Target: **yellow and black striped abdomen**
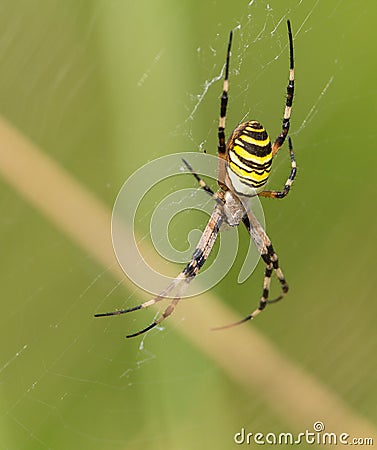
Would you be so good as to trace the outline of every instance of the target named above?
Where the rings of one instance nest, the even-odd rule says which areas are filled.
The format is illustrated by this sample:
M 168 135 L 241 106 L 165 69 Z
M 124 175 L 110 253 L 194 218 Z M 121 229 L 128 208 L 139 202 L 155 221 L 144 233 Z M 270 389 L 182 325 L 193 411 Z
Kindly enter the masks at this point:
M 233 188 L 236 192 L 245 195 L 252 195 L 262 190 L 270 174 L 272 161 L 272 151 L 269 137 L 263 126 L 258 121 L 250 121 L 242 124 L 236 128 L 228 142 L 227 149 L 227 161 L 228 159 L 227 173 Z

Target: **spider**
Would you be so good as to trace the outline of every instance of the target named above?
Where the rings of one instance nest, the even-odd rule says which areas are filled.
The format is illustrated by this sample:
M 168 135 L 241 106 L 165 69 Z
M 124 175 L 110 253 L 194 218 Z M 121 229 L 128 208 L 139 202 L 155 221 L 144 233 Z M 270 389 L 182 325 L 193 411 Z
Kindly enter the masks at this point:
M 180 300 L 186 287 L 195 277 L 208 258 L 219 232 L 226 226 L 233 227 L 243 223 L 255 244 L 266 266 L 262 294 L 258 307 L 243 319 L 237 322 L 216 328 L 222 329 L 234 326 L 255 318 L 269 304 L 275 303 L 282 299 L 288 291 L 288 285 L 278 262 L 278 257 L 273 248 L 271 241 L 253 213 L 245 204 L 245 200 L 256 195 L 264 197 L 281 199 L 285 197 L 289 192 L 297 171 L 291 138 L 288 136 L 288 147 L 290 155 L 291 167 L 290 173 L 282 191 L 263 190 L 270 173 L 273 158 L 284 143 L 289 131 L 291 111 L 294 92 L 294 71 L 293 40 L 290 21 L 287 21 L 289 48 L 289 79 L 281 132 L 272 145 L 264 127 L 256 120 L 247 121 L 237 126 L 225 144 L 225 127 L 228 98 L 228 78 L 233 32 L 230 32 L 225 65 L 225 72 L 220 107 L 220 116 L 218 128 L 218 179 L 219 189 L 216 193 L 200 178 L 187 161 L 183 160 L 186 167 L 193 175 L 200 185 L 215 201 L 214 209 L 190 261 L 178 276 L 157 297 L 131 308 L 104 313 L 95 314 L 95 317 L 118 315 L 147 308 L 167 298 L 172 291 L 176 289 L 176 294 L 162 314 L 149 325 L 141 330 L 126 336 L 128 339 L 144 333 L 155 327 L 172 314 Z M 276 298 L 269 301 L 270 282 L 274 271 L 281 285 L 281 294 Z

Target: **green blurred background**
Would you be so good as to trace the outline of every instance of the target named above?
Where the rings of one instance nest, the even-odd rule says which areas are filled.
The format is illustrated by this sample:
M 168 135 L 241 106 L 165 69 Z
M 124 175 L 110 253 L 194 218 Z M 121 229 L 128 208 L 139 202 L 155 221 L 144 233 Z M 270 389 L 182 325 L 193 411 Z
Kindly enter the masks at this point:
M 375 147 L 376 86 L 375 31 L 376 3 L 372 1 L 261 1 L 243 2 L 183 0 L 138 1 L 2 1 L 0 7 L 0 108 L 2 116 L 110 209 L 123 182 L 140 166 L 161 155 L 184 151 L 216 153 L 216 132 L 221 82 L 208 83 L 221 73 L 229 29 L 235 29 L 232 61 L 228 131 L 245 117 L 260 119 L 273 137 L 279 133 L 288 71 L 285 19 L 291 18 L 295 39 L 297 87 L 291 127 L 299 170 L 292 194 L 282 202 L 263 201 L 268 229 L 292 289 L 285 303 L 275 307 L 246 327 L 254 327 L 286 357 L 336 394 L 356 415 L 377 423 L 376 297 L 373 283 L 376 248 L 375 168 L 377 163 Z M 92 320 L 93 312 L 139 303 L 138 289 L 126 290 L 105 268 L 1 177 L 1 262 L 0 449 L 228 449 L 234 447 L 233 436 L 244 425 L 252 431 L 291 431 L 291 424 L 264 401 L 259 391 L 269 389 L 268 380 L 250 396 L 209 357 L 180 334 L 178 324 L 150 334 L 143 340 L 124 341 L 124 335 L 147 323 L 154 313 L 136 318 Z M 213 289 L 215 294 L 243 316 L 257 303 L 264 271 L 261 263 L 246 284 L 236 284 L 244 254 L 243 250 L 227 277 Z M 284 149 L 275 162 L 270 187 L 277 188 L 285 182 L 289 169 L 289 157 Z M 191 226 L 205 226 L 205 217 L 184 215 L 187 229 L 172 230 L 172 241 L 182 242 Z M 250 341 L 250 354 L 257 359 L 259 350 Z M 140 219 L 138 233 L 147 233 L 147 224 Z M 208 317 L 207 326 L 218 325 Z M 249 242 L 243 233 L 243 248 Z

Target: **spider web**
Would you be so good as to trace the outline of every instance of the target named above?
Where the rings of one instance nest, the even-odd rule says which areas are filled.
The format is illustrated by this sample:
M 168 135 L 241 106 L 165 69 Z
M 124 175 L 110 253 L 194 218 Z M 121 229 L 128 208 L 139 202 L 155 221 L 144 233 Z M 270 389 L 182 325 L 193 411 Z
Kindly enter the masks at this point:
M 345 190 L 376 188 L 358 177 L 351 186 L 347 170 L 327 171 L 325 166 L 338 163 L 334 155 L 328 155 L 337 135 L 344 146 L 353 136 L 351 129 L 330 131 L 334 113 L 345 109 L 347 92 L 336 84 L 345 78 L 348 57 L 344 48 L 322 45 L 321 54 L 315 46 L 323 25 L 338 24 L 338 14 L 358 23 L 371 15 L 372 6 L 364 4 L 351 14 L 343 1 L 252 1 L 237 8 L 227 2 L 198 3 L 194 12 L 192 3 L 127 4 L 116 0 L 93 2 L 92 6 L 67 2 L 62 11 L 56 2 L 31 2 L 16 9 L 10 1 L 1 4 L 0 56 L 3 64 L 0 94 L 2 99 L 4 154 L 2 158 L 2 284 L 3 288 L 2 347 L 0 367 L 1 405 L 1 449 L 229 448 L 242 425 L 253 431 L 287 431 L 291 425 L 254 386 L 255 397 L 246 401 L 243 387 L 180 332 L 189 322 L 190 304 L 201 299 L 185 300 L 170 323 L 134 341 L 124 341 L 125 334 L 149 324 L 158 314 L 156 310 L 110 319 L 90 319 L 95 312 L 133 306 L 144 299 L 142 290 L 131 286 L 120 273 L 115 258 L 101 259 L 101 242 L 89 248 L 82 243 L 105 223 L 110 237 L 109 211 L 124 180 L 146 162 L 165 154 L 189 151 L 216 154 L 216 133 L 228 30 L 234 29 L 227 134 L 245 118 L 254 118 L 266 125 L 272 139 L 279 133 L 288 73 L 286 19 L 291 17 L 295 36 L 297 86 L 291 130 L 300 173 L 293 191 L 295 197 L 284 204 L 264 203 L 267 227 L 296 292 L 314 291 L 314 284 L 304 285 L 323 264 L 325 250 L 342 235 L 337 251 L 344 258 L 328 279 L 322 271 L 319 276 L 334 296 L 333 304 L 307 292 L 307 298 L 269 312 L 271 320 L 253 324 L 287 355 L 347 399 L 358 415 L 374 420 L 372 405 L 376 395 L 369 374 L 375 373 L 375 361 L 370 355 L 376 342 L 372 321 L 373 311 L 365 299 L 373 293 L 357 257 L 370 261 L 371 248 L 361 238 L 355 247 L 354 270 L 348 268 L 340 243 L 349 242 L 365 209 L 353 194 L 355 218 L 347 216 L 348 206 L 340 194 Z M 76 199 L 83 206 L 67 217 L 67 227 L 56 218 L 65 208 L 64 195 L 55 199 L 56 211 L 39 206 L 49 191 L 49 179 L 40 176 L 32 163 L 15 152 L 7 167 L 4 162 L 18 145 L 12 135 L 28 136 L 27 144 L 48 153 L 51 161 L 40 161 L 44 168 L 59 167 L 55 176 L 80 181 L 73 192 L 92 192 Z M 239 254 L 226 279 L 213 289 L 243 315 L 256 305 L 263 278 L 261 266 L 246 283 L 236 284 L 249 242 L 245 233 L 240 236 Z M 205 212 L 185 210 L 186 198 L 176 200 L 181 213 L 171 221 L 171 244 L 181 252 L 191 253 L 209 216 Z M 156 205 L 167 195 L 195 184 L 191 176 L 175 176 L 149 191 L 135 219 L 138 244 L 148 246 L 151 240 L 148 224 Z M 337 328 L 339 298 L 353 291 L 356 281 L 364 286 L 359 302 L 365 309 L 358 319 L 346 314 Z M 283 148 L 273 167 L 270 188 L 282 186 L 289 172 L 289 154 Z M 308 237 L 327 232 L 324 244 L 310 250 L 305 266 L 300 264 L 300 249 L 307 249 Z M 334 204 L 326 201 L 322 183 L 340 195 L 336 206 L 339 223 L 329 220 Z M 98 221 L 86 225 L 78 239 L 74 231 L 87 210 L 98 212 Z M 375 88 L 349 94 L 357 106 L 375 95 Z M 181 269 L 172 269 L 162 256 L 159 269 L 173 276 Z M 211 199 L 192 192 L 204 209 L 211 209 Z M 346 28 L 336 42 L 349 42 L 354 28 Z M 197 329 L 219 325 L 210 317 L 204 317 Z M 372 125 L 364 135 L 365 147 L 375 139 Z M 368 242 L 374 242 L 375 232 L 363 221 Z M 365 152 L 367 176 L 376 159 Z M 24 169 L 25 183 L 11 171 L 17 166 Z M 337 356 L 324 356 L 323 348 L 335 347 Z M 312 193 L 315 184 L 325 200 L 318 202 Z M 33 195 L 34 182 L 42 185 L 39 195 Z M 68 192 L 69 183 L 62 185 L 63 195 Z M 309 316 L 309 324 L 296 318 Z M 220 252 L 217 246 L 209 264 Z M 207 180 L 215 190 L 216 180 Z M 164 245 L 158 236 L 154 245 Z M 321 319 L 322 334 L 317 330 Z

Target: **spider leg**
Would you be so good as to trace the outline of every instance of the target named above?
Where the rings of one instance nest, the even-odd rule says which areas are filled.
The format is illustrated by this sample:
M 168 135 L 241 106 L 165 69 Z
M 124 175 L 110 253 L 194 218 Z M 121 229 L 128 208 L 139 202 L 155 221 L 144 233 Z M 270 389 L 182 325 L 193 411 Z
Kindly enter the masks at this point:
M 267 255 L 261 255 L 266 264 L 265 278 L 264 285 L 263 293 L 261 301 L 269 304 L 278 302 L 285 296 L 289 289 L 289 287 L 287 283 L 284 275 L 279 265 L 278 257 L 273 248 L 271 241 L 267 248 Z M 272 272 L 272 268 L 280 283 L 282 292 L 278 297 L 272 300 L 268 300 L 269 292 L 269 288 L 270 284 L 269 281 L 271 277 Z
M 155 327 L 172 314 L 176 306 L 180 300 L 184 290 L 185 285 L 183 285 L 183 288 L 181 288 L 180 292 L 171 302 L 160 317 L 143 329 L 137 332 L 127 335 L 126 334 L 126 338 L 130 338 L 135 337 L 144 333 L 150 330 Z M 187 284 L 190 282 L 186 280 Z
M 124 314 L 142 309 L 148 308 L 148 307 L 153 305 L 168 297 L 169 293 L 182 281 L 183 277 L 183 272 L 178 275 L 168 287 L 157 296 L 154 298 L 131 308 L 102 313 L 98 313 L 93 316 L 95 317 L 103 317 Z
M 278 151 L 283 144 L 288 134 L 289 129 L 290 125 L 290 121 L 291 111 L 294 93 L 294 63 L 293 44 L 293 40 L 290 22 L 289 20 L 287 21 L 289 44 L 290 62 L 289 77 L 289 81 L 287 86 L 287 90 L 286 101 L 283 119 L 282 124 L 282 130 L 272 146 L 272 155 L 274 156 Z
M 278 257 L 274 250 L 270 240 L 265 232 L 253 214 L 250 212 L 243 217 L 243 222 L 250 234 L 253 240 L 261 254 L 261 256 L 266 265 L 262 295 L 258 307 L 250 314 L 239 321 L 223 326 L 213 328 L 213 330 L 217 330 L 229 328 L 243 323 L 254 318 L 263 311 L 268 304 L 278 302 L 285 296 L 289 289 L 283 273 L 279 265 Z M 271 278 L 273 271 L 274 271 L 281 285 L 282 292 L 278 297 L 272 300 L 268 300 L 270 289 Z
M 294 154 L 292 144 L 291 138 L 288 136 L 288 142 L 290 155 L 291 165 L 291 169 L 290 174 L 288 178 L 282 191 L 272 191 L 270 190 L 266 191 L 262 191 L 257 195 L 270 198 L 278 198 L 280 199 L 286 197 L 289 192 L 295 178 L 297 172 L 297 168 Z
M 229 69 L 231 49 L 233 32 L 231 30 L 230 32 L 226 59 L 224 81 L 223 86 L 223 90 L 221 98 L 220 111 L 220 116 L 218 128 L 218 155 L 225 155 L 226 150 L 225 137 L 225 132 L 226 114 L 228 99 L 228 90 L 229 84 L 228 80 L 229 74 Z
M 181 273 L 171 282 L 167 288 L 154 298 L 134 307 L 127 309 L 104 313 L 95 314 L 95 317 L 101 317 L 124 314 L 138 310 L 147 308 L 169 297 L 170 292 L 177 288 L 178 292 L 161 316 L 145 328 L 135 333 L 125 336 L 128 338 L 137 336 L 146 332 L 158 325 L 166 318 L 171 315 L 189 284 L 195 277 L 207 259 L 213 247 L 223 221 L 222 208 L 217 203 L 202 235 L 197 247 L 194 252 L 191 259 Z
M 268 303 L 275 303 L 283 298 L 288 291 L 289 288 L 283 273 L 279 265 L 279 260 L 270 240 L 263 228 L 252 212 L 250 210 L 243 218 L 243 222 L 257 247 L 266 266 L 263 292 L 261 299 L 261 307 L 262 311 L 264 308 L 263 304 Z M 271 274 L 273 270 L 281 285 L 282 293 L 276 298 L 272 300 L 268 300 Z
M 198 273 L 208 257 L 212 249 L 220 228 L 221 224 L 223 220 L 220 207 L 216 206 L 206 227 L 199 242 L 198 246 L 194 252 L 192 258 L 185 268 L 164 292 L 160 294 L 157 298 L 147 302 L 149 306 L 157 301 L 161 300 L 166 297 L 166 292 L 172 290 L 176 285 L 181 284 L 177 295 L 168 306 L 160 317 L 145 328 L 135 333 L 125 336 L 128 338 L 134 337 L 144 333 L 155 327 L 172 314 L 174 310 L 181 298 L 185 290 Z
M 190 171 L 197 181 L 202 189 L 212 197 L 218 204 L 223 205 L 224 201 L 217 191 L 216 194 L 205 182 L 194 170 L 190 164 L 184 159 L 182 158 L 183 163 L 184 163 L 189 171 Z

